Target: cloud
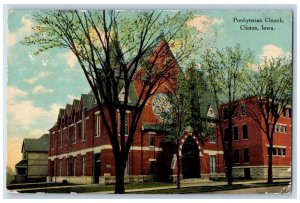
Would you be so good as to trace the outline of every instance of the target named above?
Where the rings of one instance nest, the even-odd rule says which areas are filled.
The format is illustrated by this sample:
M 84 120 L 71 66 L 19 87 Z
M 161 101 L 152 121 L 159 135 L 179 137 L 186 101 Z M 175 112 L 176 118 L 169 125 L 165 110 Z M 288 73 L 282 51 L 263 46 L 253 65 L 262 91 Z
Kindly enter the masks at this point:
M 41 71 L 39 74 L 34 77 L 28 79 L 24 79 L 24 81 L 30 84 L 33 84 L 37 81 L 41 79 L 42 79 L 46 78 L 51 75 L 51 72 L 45 71 Z
M 22 128 L 29 129 L 33 130 L 32 126 L 42 123 L 48 123 L 51 121 L 55 121 L 56 118 L 61 105 L 55 103 L 50 106 L 49 110 L 45 109 L 41 107 L 36 107 L 33 103 L 33 101 L 27 99 L 27 93 L 20 89 L 12 86 L 8 86 L 7 91 L 8 98 L 7 102 L 8 124 L 8 128 L 12 127 L 13 128 Z M 36 135 L 33 132 L 32 135 Z
M 38 94 L 49 93 L 53 93 L 54 90 L 52 89 L 47 89 L 43 86 L 41 85 L 37 85 L 37 86 L 33 88 L 32 93 L 32 94 L 37 95 Z
M 68 99 L 75 100 L 73 99 L 79 100 L 79 97 L 72 95 L 69 94 L 67 95 Z
M 29 16 L 23 16 L 21 19 L 22 26 L 19 30 L 18 32 L 22 33 L 26 32 L 24 33 L 28 33 L 31 32 L 33 27 L 34 27 L 34 25 L 31 19 L 29 18 L 27 17 Z
M 202 33 L 206 33 L 207 30 L 213 25 L 218 25 L 223 23 L 223 19 L 214 18 L 212 19 L 207 16 L 203 15 L 200 15 L 188 21 L 187 24 L 190 27 L 194 27 L 198 32 Z
M 16 33 L 12 32 L 8 32 L 8 35 L 7 44 L 9 48 L 14 46 L 16 42 Z
M 267 59 L 268 60 L 272 58 L 283 57 L 285 57 L 290 56 L 290 52 L 288 52 L 284 53 L 284 52 L 281 48 L 271 44 L 270 44 L 263 46 L 261 52 L 260 51 L 260 56 L 261 60 Z
M 73 52 L 71 51 L 69 51 L 61 55 L 67 62 L 68 65 L 70 69 L 76 68 L 75 67 L 75 66 L 77 63 L 77 59 Z

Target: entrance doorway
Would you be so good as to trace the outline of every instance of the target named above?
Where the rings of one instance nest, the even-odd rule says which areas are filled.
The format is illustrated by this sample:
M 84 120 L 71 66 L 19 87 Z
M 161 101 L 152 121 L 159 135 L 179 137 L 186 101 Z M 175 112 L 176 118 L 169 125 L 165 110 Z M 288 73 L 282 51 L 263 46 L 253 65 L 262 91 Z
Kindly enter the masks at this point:
M 101 155 L 100 153 L 96 153 L 95 155 L 94 153 L 94 183 L 97 184 L 99 183 L 99 179 L 101 166 Z
M 190 136 L 185 140 L 185 141 L 182 147 L 182 170 L 183 178 L 199 178 L 200 176 L 200 164 L 199 159 L 200 161 L 198 145 L 195 140 Z

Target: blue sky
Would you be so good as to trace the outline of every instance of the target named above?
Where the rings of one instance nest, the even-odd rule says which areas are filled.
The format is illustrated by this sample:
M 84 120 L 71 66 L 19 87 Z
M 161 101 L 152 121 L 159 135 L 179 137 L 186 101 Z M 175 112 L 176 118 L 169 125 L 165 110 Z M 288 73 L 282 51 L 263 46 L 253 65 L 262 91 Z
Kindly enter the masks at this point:
M 25 36 L 30 34 L 31 28 L 34 24 L 32 17 L 33 12 L 29 10 L 14 10 L 8 12 L 7 27 L 7 57 L 7 71 L 8 75 L 7 92 L 7 121 L 8 151 L 14 150 L 17 153 L 8 153 L 8 165 L 12 167 L 16 162 L 20 160 L 21 143 L 24 138 L 31 137 L 36 138 L 47 132 L 50 127 L 55 123 L 59 108 L 64 107 L 66 103 L 71 103 L 74 98 L 79 99 L 81 94 L 89 92 L 89 88 L 75 57 L 70 51 L 61 49 L 53 49 L 36 56 L 33 54 L 37 47 L 33 46 L 24 46 L 20 42 Z M 260 63 L 262 55 L 267 57 L 285 55 L 291 53 L 292 47 L 292 13 L 289 11 L 233 11 L 207 10 L 205 11 L 198 11 L 197 16 L 188 23 L 199 31 L 204 43 L 204 48 L 233 46 L 238 42 L 244 50 L 249 49 L 254 52 L 256 63 Z M 239 23 L 234 22 L 234 18 L 243 19 L 262 19 L 263 21 L 267 18 L 276 19 L 281 18 L 284 23 Z M 255 26 L 261 28 L 262 24 L 265 26 L 272 26 L 276 30 L 270 31 L 241 30 L 240 25 Z

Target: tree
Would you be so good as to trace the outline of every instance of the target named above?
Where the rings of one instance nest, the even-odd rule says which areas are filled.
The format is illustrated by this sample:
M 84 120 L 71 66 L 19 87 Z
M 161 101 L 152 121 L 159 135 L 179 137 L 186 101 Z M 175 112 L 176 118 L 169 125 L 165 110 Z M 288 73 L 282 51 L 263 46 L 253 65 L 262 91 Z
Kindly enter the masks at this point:
M 181 166 L 179 152 L 179 140 L 180 136 L 184 133 L 185 129 L 189 126 L 193 129 L 193 131 L 200 139 L 204 139 L 208 134 L 208 123 L 207 119 L 202 114 L 202 108 L 204 108 L 203 99 L 208 99 L 202 97 L 204 92 L 207 90 L 206 85 L 204 81 L 203 74 L 196 68 L 194 63 L 191 63 L 189 68 L 178 73 L 176 86 L 173 90 L 169 95 L 168 100 L 171 106 L 171 110 L 163 111 L 161 125 L 168 131 L 168 135 L 165 137 L 169 141 L 176 141 L 177 172 L 177 189 L 180 189 L 180 182 Z
M 255 121 L 266 136 L 269 144 L 268 153 L 268 174 L 267 183 L 272 183 L 273 181 L 272 169 L 273 147 L 274 133 L 276 130 L 277 123 L 281 115 L 287 106 L 287 105 L 291 105 L 292 97 L 292 64 L 291 59 L 282 57 L 277 58 L 265 59 L 263 63 L 258 65 L 255 69 L 246 69 L 243 87 L 244 95 L 248 97 L 257 97 L 249 102 L 256 108 L 246 108 L 248 114 Z
M 202 66 L 206 73 L 206 77 L 210 88 L 213 94 L 216 105 L 218 109 L 218 113 L 219 117 L 218 126 L 219 133 L 221 137 L 224 153 L 224 158 L 226 170 L 226 174 L 228 185 L 232 185 L 233 180 L 232 173 L 233 162 L 232 147 L 232 141 L 233 133 L 232 129 L 233 125 L 233 118 L 237 104 L 236 103 L 241 91 L 240 87 L 242 83 L 241 78 L 242 73 L 242 69 L 247 66 L 250 61 L 252 57 L 252 53 L 249 51 L 244 51 L 237 45 L 233 47 L 227 47 L 224 49 L 207 49 L 202 56 Z M 227 119 L 228 136 L 225 138 L 223 131 L 222 123 L 224 119 Z M 221 105 L 226 104 L 225 107 Z M 223 111 L 223 110 L 225 110 L 225 116 Z
M 33 28 L 35 33 L 25 38 L 24 43 L 28 45 L 34 44 L 39 46 L 36 54 L 54 48 L 64 48 L 72 51 L 76 57 L 96 99 L 97 105 L 101 113 L 101 117 L 111 143 L 114 155 L 116 179 L 115 193 L 124 193 L 124 172 L 129 152 L 139 120 L 145 105 L 149 99 L 164 82 L 171 80 L 177 66 L 181 62 L 195 50 L 198 38 L 194 36 L 195 31 L 188 27 L 186 22 L 194 15 L 190 12 L 176 12 L 169 14 L 153 11 L 145 11 L 133 12 L 129 14 L 121 11 L 104 11 L 46 11 L 38 12 L 33 16 L 38 25 Z M 135 81 L 139 88 L 136 103 L 131 103 L 128 99 L 130 87 Z M 127 111 L 132 111 L 128 124 L 126 119 Z M 125 139 L 125 127 L 129 126 L 128 135 Z M 119 97 L 121 85 L 123 97 Z

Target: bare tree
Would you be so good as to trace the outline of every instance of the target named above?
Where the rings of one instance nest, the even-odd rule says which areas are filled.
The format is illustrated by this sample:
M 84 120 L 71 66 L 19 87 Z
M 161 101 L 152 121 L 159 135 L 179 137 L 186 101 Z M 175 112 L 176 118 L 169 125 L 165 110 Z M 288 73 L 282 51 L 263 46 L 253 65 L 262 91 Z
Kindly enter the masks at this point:
M 124 193 L 124 173 L 129 151 L 133 141 L 136 128 L 145 105 L 148 100 L 163 83 L 172 81 L 173 76 L 178 68 L 178 63 L 183 62 L 196 48 L 198 38 L 193 33 L 186 23 L 193 15 L 189 12 L 177 12 L 169 14 L 153 11 L 123 12 L 122 11 L 42 11 L 35 14 L 34 18 L 38 24 L 34 29 L 35 33 L 25 38 L 24 43 L 28 45 L 33 44 L 39 47 L 36 54 L 52 48 L 65 48 L 72 51 L 76 57 L 97 101 L 97 105 L 101 113 L 101 118 L 104 124 L 112 146 L 115 162 L 115 170 L 116 176 L 115 193 Z M 130 86 L 134 83 L 138 86 L 137 99 L 134 103 L 128 100 Z M 132 111 L 128 124 L 129 128 L 128 135 L 125 139 L 126 115 L 126 111 Z M 122 86 L 124 98 L 119 99 L 120 86 Z
M 266 136 L 269 144 L 268 153 L 268 177 L 267 182 L 272 184 L 273 180 L 272 166 L 274 133 L 276 130 L 276 125 L 281 115 L 288 105 L 291 105 L 292 99 L 292 61 L 288 58 L 279 57 L 277 58 L 265 59 L 263 63 L 256 66 L 255 69 L 246 69 L 244 77 L 245 77 L 243 87 L 245 97 L 255 97 L 255 99 L 250 100 L 250 104 L 246 109 L 248 114 L 255 121 Z
M 241 78 L 242 70 L 249 62 L 252 56 L 251 52 L 248 51 L 246 52 L 241 49 L 239 45 L 234 46 L 236 47 L 227 47 L 223 49 L 206 50 L 202 57 L 202 66 L 206 72 L 206 77 L 211 90 L 213 94 L 216 105 L 218 109 L 218 113 L 219 117 L 218 125 L 219 133 L 221 136 L 224 153 L 224 158 L 226 170 L 226 174 L 228 185 L 232 185 L 233 180 L 232 173 L 233 162 L 232 147 L 233 133 L 232 129 L 233 125 L 233 118 L 236 108 L 236 102 L 239 96 L 241 82 Z M 228 136 L 225 138 L 223 131 L 223 124 L 222 124 L 225 119 L 227 119 Z M 226 112 L 222 111 L 226 108 Z M 221 105 L 226 104 L 225 107 Z

